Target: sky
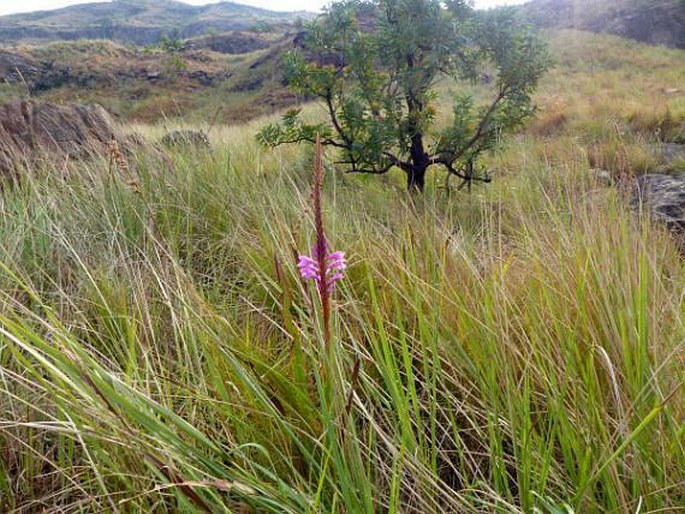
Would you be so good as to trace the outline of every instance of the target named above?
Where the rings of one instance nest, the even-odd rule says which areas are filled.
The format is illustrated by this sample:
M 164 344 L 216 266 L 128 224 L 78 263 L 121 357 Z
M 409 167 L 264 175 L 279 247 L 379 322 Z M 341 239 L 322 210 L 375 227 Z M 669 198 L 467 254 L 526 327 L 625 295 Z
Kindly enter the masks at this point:
M 101 0 L 24 0 L 20 1 L 14 0 L 0 0 L 0 15 L 31 11 L 52 9 L 80 3 L 88 3 Z M 304 10 L 315 11 L 327 4 L 330 0 L 233 0 L 238 3 L 260 7 L 278 11 L 287 11 Z M 491 7 L 498 5 L 523 3 L 526 0 L 475 0 L 476 7 L 484 8 Z M 202 5 L 210 3 L 216 3 L 217 0 L 181 0 L 188 4 L 198 5 Z

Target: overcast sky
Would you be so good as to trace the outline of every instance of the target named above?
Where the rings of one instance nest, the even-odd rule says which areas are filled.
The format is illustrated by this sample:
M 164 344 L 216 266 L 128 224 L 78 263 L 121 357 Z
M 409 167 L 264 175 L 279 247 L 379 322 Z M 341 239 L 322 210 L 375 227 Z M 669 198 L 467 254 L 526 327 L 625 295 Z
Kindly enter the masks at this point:
M 0 0 L 0 15 L 21 12 L 26 12 L 40 10 L 52 9 L 80 3 L 88 3 L 95 0 Z M 238 3 L 282 11 L 304 10 L 315 11 L 330 2 L 327 0 L 235 0 Z M 498 5 L 523 3 L 526 0 L 475 0 L 476 7 L 490 7 Z M 186 3 L 197 5 L 201 5 L 211 3 L 216 3 L 217 0 L 182 0 Z

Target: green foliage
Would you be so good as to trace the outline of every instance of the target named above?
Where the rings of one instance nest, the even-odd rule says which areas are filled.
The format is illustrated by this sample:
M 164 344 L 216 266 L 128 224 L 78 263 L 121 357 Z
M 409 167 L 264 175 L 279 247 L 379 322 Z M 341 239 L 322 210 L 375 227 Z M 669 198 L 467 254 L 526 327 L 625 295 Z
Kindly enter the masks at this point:
M 330 138 L 330 131 L 328 126 L 324 123 L 316 124 L 309 124 L 303 123 L 299 116 L 302 109 L 290 109 L 282 116 L 280 124 L 270 124 L 263 128 L 257 135 L 257 140 L 264 145 L 269 145 L 271 141 L 278 138 L 285 142 L 297 143 L 303 137 L 310 141 L 314 141 L 317 134 L 325 138 Z
M 172 54 L 164 58 L 163 65 L 165 71 L 170 72 L 178 72 L 185 71 L 188 67 L 187 61 L 180 56 L 176 54 Z
M 303 47 L 290 53 L 286 65 L 286 74 L 291 88 L 299 93 L 317 98 L 325 105 L 330 121 L 323 143 L 339 148 L 343 162 L 354 172 L 382 174 L 397 166 L 407 173 L 409 187 L 423 188 L 425 172 L 432 164 L 441 165 L 448 173 L 472 180 L 473 163 L 486 151 L 494 148 L 502 141 L 502 135 L 519 127 L 533 112 L 531 95 L 549 64 L 546 48 L 529 30 L 519 24 L 511 10 L 477 13 L 464 2 L 453 1 L 444 5 L 436 0 L 346 0 L 332 5 L 324 17 L 310 24 Z M 466 95 L 457 98 L 454 107 L 454 123 L 443 129 L 435 130 L 437 82 L 446 78 L 459 83 L 476 80 L 483 69 L 495 75 L 490 100 L 482 106 Z M 269 146 L 312 140 L 312 134 L 322 127 L 298 123 L 288 113 L 281 123 L 265 127 L 258 138 Z
M 182 52 L 185 47 L 182 39 L 180 38 L 178 30 L 173 30 L 167 35 L 163 35 L 160 39 L 159 43 L 159 47 L 165 52 L 170 53 L 175 53 Z

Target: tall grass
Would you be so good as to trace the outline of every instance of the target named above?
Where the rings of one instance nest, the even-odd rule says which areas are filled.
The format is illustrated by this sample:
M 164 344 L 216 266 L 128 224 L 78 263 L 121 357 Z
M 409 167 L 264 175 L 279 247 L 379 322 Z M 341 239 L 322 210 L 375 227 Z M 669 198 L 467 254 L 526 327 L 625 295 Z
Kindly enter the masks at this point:
M 350 262 L 345 279 L 336 285 L 330 356 L 325 353 L 314 286 L 299 279 L 296 253 L 311 248 L 315 232 L 308 205 L 313 162 L 307 149 L 291 148 L 265 153 L 252 142 L 255 126 L 216 131 L 213 153 L 177 152 L 170 167 L 140 160 L 138 190 L 133 190 L 103 162 L 79 168 L 65 179 L 35 169 L 0 195 L 0 506 L 3 512 L 288 512 L 292 513 L 607 512 L 679 512 L 685 505 L 685 427 L 683 289 L 685 270 L 677 242 L 665 230 L 631 213 L 617 191 L 599 187 L 589 174 L 584 139 L 544 142 L 525 134 L 491 162 L 501 171 L 493 186 L 450 196 L 431 182 L 424 199 L 406 198 L 399 177 L 355 177 L 329 172 L 324 186 L 327 228 L 331 245 L 346 252 Z

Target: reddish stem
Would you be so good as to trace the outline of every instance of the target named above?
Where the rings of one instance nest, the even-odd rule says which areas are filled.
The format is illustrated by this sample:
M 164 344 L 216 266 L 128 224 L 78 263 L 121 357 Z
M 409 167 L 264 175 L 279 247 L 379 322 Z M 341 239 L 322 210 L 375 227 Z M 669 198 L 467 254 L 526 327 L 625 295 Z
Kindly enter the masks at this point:
M 319 266 L 319 275 L 320 279 L 318 285 L 319 294 L 321 299 L 323 316 L 324 330 L 324 341 L 325 347 L 329 345 L 331 339 L 330 322 L 331 315 L 330 310 L 330 292 L 329 281 L 327 275 L 327 258 L 328 248 L 324 228 L 322 202 L 322 193 L 324 174 L 324 169 L 322 159 L 322 147 L 319 133 L 316 137 L 314 167 L 314 183 L 312 193 L 312 199 L 314 208 L 314 212 L 316 235 L 315 258 Z

